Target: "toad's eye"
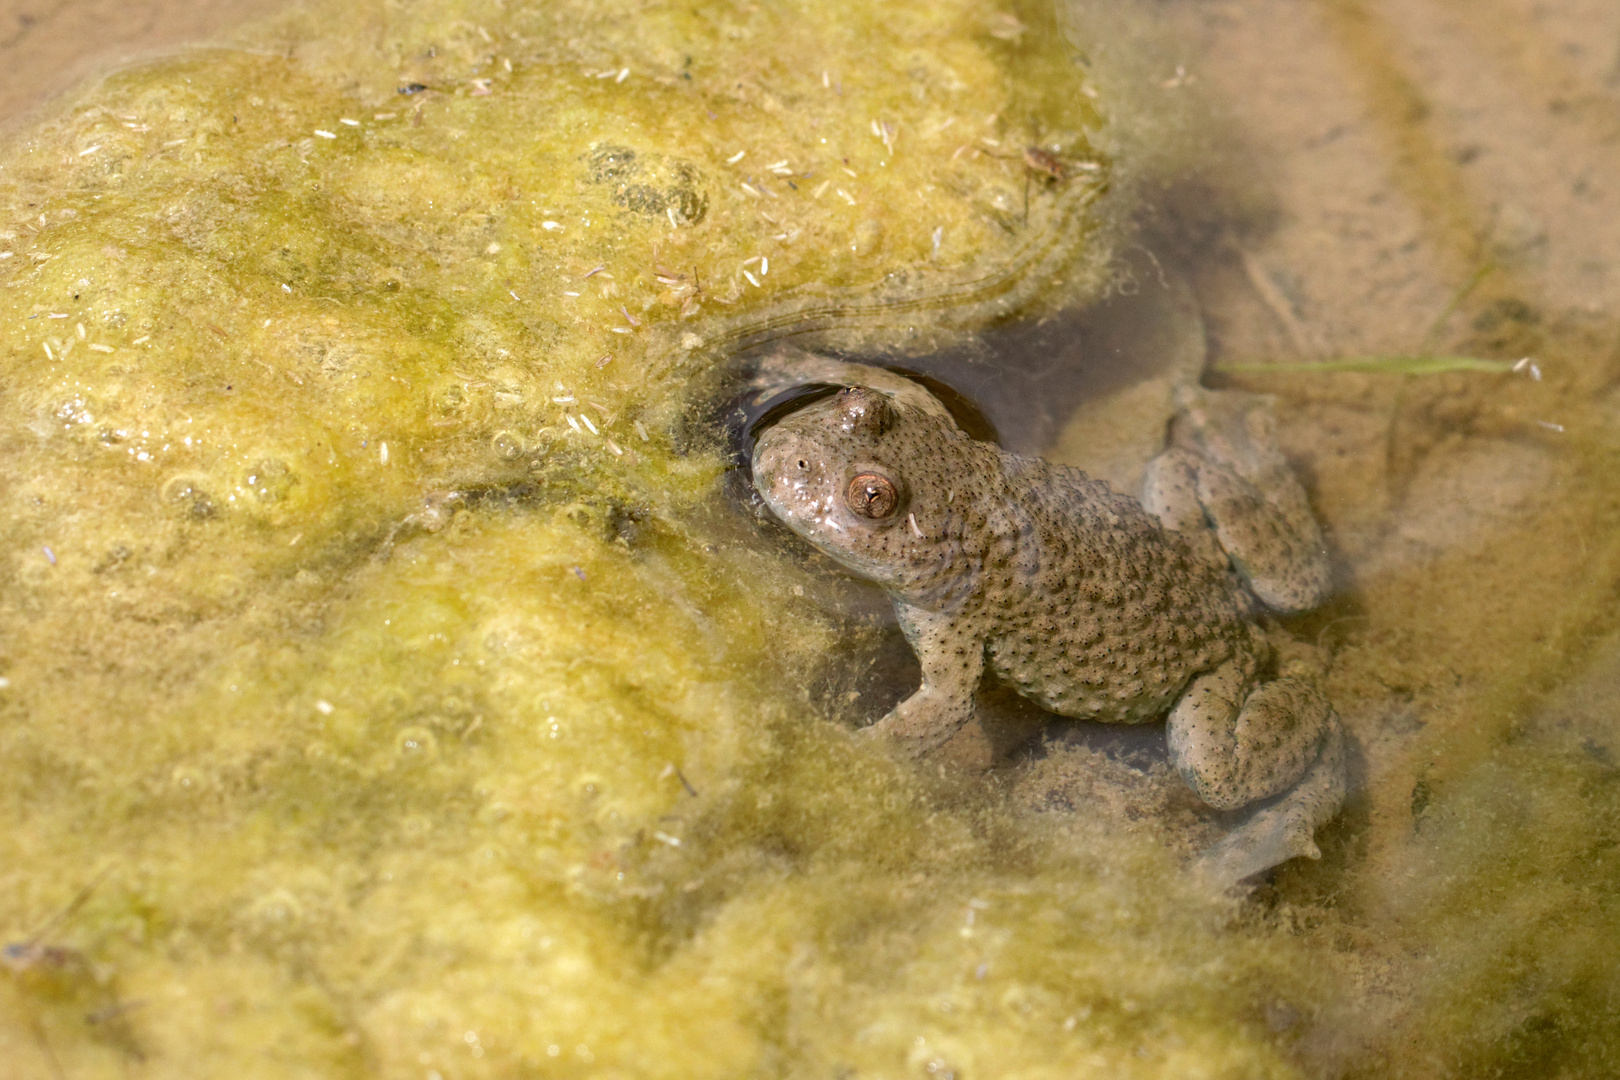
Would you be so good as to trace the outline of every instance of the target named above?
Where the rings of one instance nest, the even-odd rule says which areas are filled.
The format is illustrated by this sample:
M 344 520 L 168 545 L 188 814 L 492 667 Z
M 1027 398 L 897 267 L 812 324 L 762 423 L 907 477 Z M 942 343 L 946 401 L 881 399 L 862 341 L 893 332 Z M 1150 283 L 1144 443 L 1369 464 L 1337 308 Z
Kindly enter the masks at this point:
M 892 515 L 898 507 L 899 494 L 893 481 L 883 475 L 875 473 L 862 473 L 852 479 L 846 492 L 846 501 L 850 509 L 858 516 L 873 519 L 883 519 Z

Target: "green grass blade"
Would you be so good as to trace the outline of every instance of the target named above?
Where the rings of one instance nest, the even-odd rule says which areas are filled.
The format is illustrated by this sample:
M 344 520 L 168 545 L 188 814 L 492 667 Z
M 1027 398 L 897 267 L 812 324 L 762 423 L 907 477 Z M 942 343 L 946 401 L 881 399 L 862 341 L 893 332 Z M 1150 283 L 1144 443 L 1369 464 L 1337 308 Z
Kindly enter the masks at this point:
M 1497 360 L 1466 356 L 1371 356 L 1322 361 L 1270 362 L 1232 362 L 1213 365 L 1211 370 L 1218 373 L 1275 373 L 1304 374 L 1346 372 L 1362 372 L 1378 374 L 1427 375 L 1458 371 L 1475 371 L 1506 374 L 1514 369 L 1515 361 Z

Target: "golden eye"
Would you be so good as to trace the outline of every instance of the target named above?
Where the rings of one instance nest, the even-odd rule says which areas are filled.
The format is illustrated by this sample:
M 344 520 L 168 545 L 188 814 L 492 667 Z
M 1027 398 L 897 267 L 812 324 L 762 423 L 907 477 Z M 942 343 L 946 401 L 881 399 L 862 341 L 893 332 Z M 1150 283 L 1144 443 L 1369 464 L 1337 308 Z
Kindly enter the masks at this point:
M 899 495 L 893 482 L 885 476 L 873 473 L 862 473 L 852 478 L 846 493 L 846 501 L 852 511 L 859 516 L 874 519 L 883 519 L 893 514 L 898 507 Z

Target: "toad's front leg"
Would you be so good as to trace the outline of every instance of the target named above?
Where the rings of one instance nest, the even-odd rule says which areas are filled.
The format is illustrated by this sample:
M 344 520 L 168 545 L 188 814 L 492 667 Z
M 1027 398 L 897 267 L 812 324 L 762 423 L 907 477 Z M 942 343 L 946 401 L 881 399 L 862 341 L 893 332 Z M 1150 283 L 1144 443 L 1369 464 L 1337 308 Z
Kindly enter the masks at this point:
M 985 668 L 984 638 L 963 630 L 951 615 L 928 611 L 897 601 L 895 605 L 900 624 L 923 669 L 920 688 L 867 730 L 875 737 L 888 739 L 910 756 L 923 757 L 949 741 L 974 715 L 974 698 Z

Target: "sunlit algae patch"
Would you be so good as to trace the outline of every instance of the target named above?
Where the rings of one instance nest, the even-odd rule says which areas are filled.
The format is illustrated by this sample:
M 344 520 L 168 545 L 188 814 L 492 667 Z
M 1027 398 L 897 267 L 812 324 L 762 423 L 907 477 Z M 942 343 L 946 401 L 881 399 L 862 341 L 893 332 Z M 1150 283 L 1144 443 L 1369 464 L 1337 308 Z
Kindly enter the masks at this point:
M 814 673 L 851 661 L 852 623 L 822 603 L 824 577 L 724 499 L 725 439 L 704 426 L 719 367 L 740 345 L 808 332 L 905 348 L 1098 287 L 1128 170 L 1105 82 L 1041 5 L 999 10 L 968 2 L 520 5 L 445 1 L 296 15 L 231 50 L 202 51 L 118 74 L 14 141 L 2 159 L 0 495 L 4 500 L 1 923 L 0 1058 L 27 1076 L 786 1076 L 1261 1077 L 1292 1072 L 1265 1019 L 1278 1005 L 1309 1012 L 1318 994 L 1285 940 L 1232 926 L 1233 910 L 1186 886 L 1157 847 L 1088 819 L 1020 817 L 978 786 L 921 774 L 851 740 L 848 696 L 810 693 Z M 1026 164 L 1032 144 L 1062 166 Z

